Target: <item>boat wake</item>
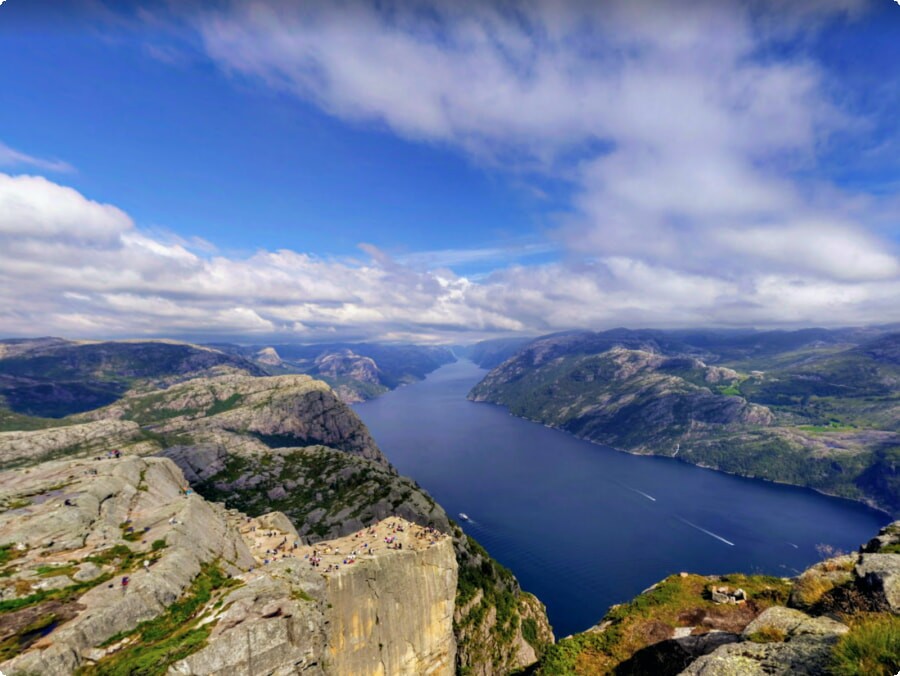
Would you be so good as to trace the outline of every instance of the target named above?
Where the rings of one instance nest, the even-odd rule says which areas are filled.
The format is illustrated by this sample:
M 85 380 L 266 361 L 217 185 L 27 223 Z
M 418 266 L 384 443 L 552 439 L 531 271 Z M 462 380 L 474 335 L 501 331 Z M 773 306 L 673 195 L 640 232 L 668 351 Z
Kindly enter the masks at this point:
M 730 546 L 735 546 L 734 543 L 716 534 L 693 523 L 687 520 L 680 517 L 675 517 L 679 520 L 693 528 L 706 534 Z
M 656 502 L 656 498 L 638 489 L 626 486 L 628 489 L 636 493 L 641 495 L 651 501 Z

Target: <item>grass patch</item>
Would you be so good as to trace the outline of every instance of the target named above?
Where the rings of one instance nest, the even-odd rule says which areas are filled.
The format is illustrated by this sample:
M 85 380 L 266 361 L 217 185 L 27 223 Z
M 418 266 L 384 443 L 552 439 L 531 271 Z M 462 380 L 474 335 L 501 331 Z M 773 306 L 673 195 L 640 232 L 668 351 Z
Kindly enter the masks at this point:
M 316 600 L 303 590 L 298 588 L 294 588 L 291 593 L 291 598 L 294 600 L 300 600 L 308 602 L 313 602 Z
M 61 589 L 49 590 L 42 590 L 24 597 L 0 601 L 0 613 L 9 612 L 51 600 L 58 600 L 62 602 L 68 602 L 76 599 L 82 594 L 92 588 L 107 581 L 112 578 L 112 573 L 107 573 L 90 581 L 74 584 Z
M 244 396 L 238 393 L 235 393 L 223 400 L 216 400 L 207 410 L 205 416 L 211 416 L 231 410 L 241 405 Z
M 14 545 L 10 544 L 0 546 L 0 565 L 6 565 L 9 561 L 24 556 L 25 550 L 20 551 L 15 549 Z
M 900 617 L 887 614 L 868 616 L 853 624 L 851 631 L 841 637 L 832 650 L 829 672 L 835 676 L 894 676 L 900 669 Z
M 62 575 L 71 576 L 78 570 L 75 564 L 66 564 L 57 566 L 49 565 L 42 565 L 37 567 L 36 572 L 39 577 L 53 577 Z
M 767 626 L 747 636 L 748 640 L 757 643 L 767 643 L 784 642 L 786 635 L 784 631 L 776 627 Z
M 775 577 L 738 575 L 723 576 L 717 583 L 701 576 L 672 576 L 627 603 L 612 607 L 602 621 L 610 623 L 603 632 L 584 632 L 550 646 L 541 661 L 536 673 L 545 676 L 558 676 L 578 674 L 610 674 L 640 650 L 660 640 L 660 632 L 669 632 L 673 627 L 695 625 L 694 614 L 740 612 L 742 608 L 720 606 L 712 602 L 709 596 L 709 587 L 721 584 L 743 588 L 758 609 L 785 603 L 790 590 L 790 582 Z

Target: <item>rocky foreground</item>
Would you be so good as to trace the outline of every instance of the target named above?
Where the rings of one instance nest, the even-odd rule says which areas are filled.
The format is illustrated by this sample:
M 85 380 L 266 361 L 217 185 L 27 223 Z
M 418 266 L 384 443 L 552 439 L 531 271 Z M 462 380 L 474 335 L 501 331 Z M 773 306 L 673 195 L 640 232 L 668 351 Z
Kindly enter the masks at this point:
M 354 413 L 326 385 L 307 376 L 254 377 L 232 374 L 172 384 L 162 390 L 134 390 L 111 405 L 56 421 L 47 428 L 0 433 L 0 586 L 0 668 L 6 673 L 247 673 L 444 673 L 456 671 L 487 676 L 514 672 L 536 662 L 553 638 L 542 603 L 520 590 L 517 580 L 451 522 L 442 508 L 413 481 L 397 474 Z M 359 536 L 353 561 L 345 563 L 343 553 L 354 551 L 340 538 Z M 403 526 L 389 535 L 380 531 L 386 523 Z
M 0 638 L 4 659 L 0 668 L 6 674 L 137 673 L 164 660 L 170 674 L 279 673 L 342 674 L 453 674 L 457 646 L 452 629 L 458 570 L 450 537 L 397 518 L 340 539 L 305 547 L 289 519 L 277 512 L 254 518 L 207 501 L 192 491 L 175 463 L 163 458 L 126 457 L 49 462 L 32 469 L 13 470 L 0 474 L 0 497 L 9 508 L 0 515 L 0 550 L 4 559 L 0 606 L 4 612 Z
M 600 624 L 585 632 L 563 640 L 549 650 L 536 673 L 547 676 L 571 675 L 738 676 L 823 676 L 827 674 L 894 675 L 900 668 L 900 522 L 895 522 L 855 553 L 833 557 L 816 564 L 794 579 L 752 575 L 702 576 L 683 573 L 665 579 L 631 601 L 611 608 Z

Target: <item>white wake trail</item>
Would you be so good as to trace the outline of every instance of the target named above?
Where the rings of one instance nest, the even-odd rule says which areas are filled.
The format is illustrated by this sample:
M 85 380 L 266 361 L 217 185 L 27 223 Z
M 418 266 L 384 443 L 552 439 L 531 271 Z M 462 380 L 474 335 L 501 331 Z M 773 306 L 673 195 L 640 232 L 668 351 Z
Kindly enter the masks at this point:
M 675 517 L 684 523 L 730 546 L 735 546 L 734 543 L 714 533 L 691 522 L 687 520 L 680 517 Z

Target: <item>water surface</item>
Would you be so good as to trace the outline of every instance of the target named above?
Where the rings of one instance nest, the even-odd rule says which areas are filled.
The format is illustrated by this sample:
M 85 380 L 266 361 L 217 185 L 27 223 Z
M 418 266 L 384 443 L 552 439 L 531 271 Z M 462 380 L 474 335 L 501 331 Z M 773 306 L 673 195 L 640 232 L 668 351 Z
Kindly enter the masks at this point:
M 546 605 L 557 636 L 564 636 L 595 625 L 611 604 L 625 601 L 668 574 L 685 570 L 702 574 L 740 572 L 792 576 L 819 558 L 815 545 L 825 543 L 850 551 L 874 535 L 890 518 L 862 505 L 797 488 L 735 477 L 668 459 L 634 456 L 586 442 L 539 424 L 512 417 L 502 407 L 466 401 L 466 393 L 487 372 L 463 360 L 440 368 L 424 381 L 404 387 L 354 407 L 392 463 L 404 474 L 415 478 L 455 518 L 464 511 L 473 521 L 459 523 L 517 576 L 523 588 L 536 594 Z

